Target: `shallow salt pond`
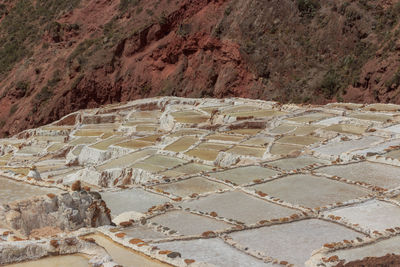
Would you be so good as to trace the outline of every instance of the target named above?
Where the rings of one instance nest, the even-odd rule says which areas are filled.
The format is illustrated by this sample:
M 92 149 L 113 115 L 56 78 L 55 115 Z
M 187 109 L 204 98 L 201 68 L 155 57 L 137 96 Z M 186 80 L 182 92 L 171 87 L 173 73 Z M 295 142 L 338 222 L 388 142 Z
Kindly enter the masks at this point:
M 44 195 L 50 193 L 59 193 L 63 191 L 53 188 L 48 188 L 40 187 L 22 183 L 23 182 L 18 182 L 5 178 L 0 177 L 0 204 L 28 198 L 36 196 Z
M 290 223 L 277 225 L 233 233 L 231 235 L 233 239 L 242 245 L 258 251 L 262 252 L 268 256 L 288 261 L 296 266 L 304 266 L 304 262 L 311 256 L 313 251 L 322 247 L 326 243 L 341 241 L 345 239 L 351 240 L 357 237 L 362 237 L 363 235 L 340 225 L 320 220 L 311 219 Z
M 97 244 L 105 249 L 115 262 L 123 266 L 141 266 L 152 267 L 171 266 L 151 258 L 145 255 L 123 246 L 118 244 L 105 236 L 101 234 L 94 234 L 85 237 L 89 238 L 93 238 Z
M 164 149 L 167 150 L 175 152 L 179 152 L 187 150 L 190 146 L 194 145 L 198 140 L 197 138 L 188 136 L 189 137 L 183 137 L 180 139 L 169 145 Z
M 212 266 L 235 267 L 248 266 L 257 267 L 280 266 L 269 263 L 265 263 L 234 248 L 230 246 L 220 239 L 216 238 L 211 239 L 199 239 L 184 241 L 174 241 L 154 244 L 160 248 L 167 250 L 177 251 L 181 253 L 183 258 L 188 258 L 193 259 L 199 262 L 206 262 L 214 265 Z
M 210 176 L 222 180 L 227 180 L 231 182 L 239 185 L 249 183 L 257 179 L 265 179 L 273 176 L 279 173 L 274 170 L 257 166 L 248 166 L 246 167 L 242 167 L 225 170 L 220 172 L 210 173 Z
M 86 267 L 90 266 L 89 261 L 85 256 L 81 255 L 66 255 L 64 256 L 48 257 L 33 261 L 31 261 L 19 263 L 8 265 L 5 266 L 10 267 L 56 267 L 54 266 L 61 267 L 68 267 L 72 266 L 77 267 Z
M 368 195 L 368 191 L 356 186 L 332 180 L 326 178 L 318 177 L 306 174 L 300 174 L 298 175 L 292 175 L 275 180 L 266 183 L 253 186 L 252 188 L 256 190 L 261 191 L 270 195 L 281 199 L 292 204 L 305 206 L 311 208 L 321 207 L 330 204 L 346 201 L 360 197 L 364 197 Z
M 156 188 L 173 194 L 177 196 L 184 197 L 188 196 L 194 194 L 192 193 L 200 194 L 217 191 L 223 189 L 227 189 L 228 187 L 222 184 L 210 181 L 202 177 L 196 177 L 188 179 L 179 182 L 159 185 L 154 187 Z

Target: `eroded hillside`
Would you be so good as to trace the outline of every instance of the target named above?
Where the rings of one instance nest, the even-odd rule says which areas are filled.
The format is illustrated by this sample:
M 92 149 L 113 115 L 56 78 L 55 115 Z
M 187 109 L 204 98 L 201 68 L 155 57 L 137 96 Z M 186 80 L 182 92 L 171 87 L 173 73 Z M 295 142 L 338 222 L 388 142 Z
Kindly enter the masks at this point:
M 71 1 L 51 0 L 2 0 L 0 4 L 0 131 L 2 135 L 14 134 L 24 129 L 45 124 L 79 109 L 96 107 L 103 104 L 161 95 L 196 97 L 223 97 L 236 96 L 288 102 L 324 103 L 332 100 L 352 102 L 385 102 L 400 103 L 399 25 L 400 3 L 389 0 L 328 1 L 305 0 L 174 0 L 111 0 L 75 0 Z

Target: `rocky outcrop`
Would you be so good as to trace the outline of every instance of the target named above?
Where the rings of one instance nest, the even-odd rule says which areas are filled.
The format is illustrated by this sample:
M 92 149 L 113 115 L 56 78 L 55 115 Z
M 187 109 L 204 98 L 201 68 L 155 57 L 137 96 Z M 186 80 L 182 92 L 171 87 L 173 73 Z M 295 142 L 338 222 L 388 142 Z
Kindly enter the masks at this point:
M 58 195 L 50 194 L 36 198 L 6 204 L 0 207 L 0 221 L 4 222 L 11 228 L 26 236 L 30 235 L 32 231 L 47 227 L 51 227 L 65 231 L 71 231 L 86 227 L 95 227 L 111 224 L 110 211 L 98 193 L 82 191 L 79 192 L 63 193 Z
M 0 265 L 35 260 L 46 257 L 61 255 L 68 255 L 78 253 L 83 253 L 90 257 L 91 266 L 107 266 L 102 264 L 112 263 L 111 258 L 105 251 L 104 249 L 98 246 L 94 242 L 89 242 L 78 236 L 80 234 L 78 230 L 77 235 L 72 235 L 68 237 L 48 239 L 23 241 L 11 242 L 6 242 L 0 243 Z M 113 264 L 109 266 L 116 266 Z

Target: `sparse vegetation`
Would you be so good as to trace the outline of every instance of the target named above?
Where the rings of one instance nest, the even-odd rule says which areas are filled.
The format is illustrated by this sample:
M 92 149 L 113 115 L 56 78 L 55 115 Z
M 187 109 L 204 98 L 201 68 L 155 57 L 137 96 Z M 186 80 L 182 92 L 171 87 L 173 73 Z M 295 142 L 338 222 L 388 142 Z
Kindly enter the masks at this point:
M 389 91 L 398 87 L 399 85 L 400 87 L 400 67 L 396 72 L 392 77 L 392 78 L 388 80 L 385 82 L 385 86 L 386 86 L 388 91 Z
M 29 0 L 18 0 L 7 16 L 3 20 L 0 27 L 0 75 L 10 70 L 19 60 L 32 54 L 31 47 L 40 38 L 41 34 L 47 25 L 52 22 L 63 11 L 67 11 L 75 7 L 79 4 L 80 0 L 73 0 L 69 1 L 59 0 L 40 0 L 33 2 Z
M 12 105 L 9 112 L 9 116 L 12 116 L 18 109 L 18 104 L 13 104 L 15 105 Z
M 180 24 L 177 30 L 177 35 L 184 37 L 185 37 L 190 34 L 191 29 L 191 25 L 189 24 Z
M 341 86 L 340 76 L 338 75 L 334 69 L 330 69 L 325 75 L 323 79 L 321 84 L 321 88 L 323 92 L 326 97 L 331 97 L 335 94 L 336 94 L 339 89 Z
M 26 94 L 29 88 L 29 82 L 25 81 L 19 81 L 18 83 L 17 81 L 16 87 L 15 85 L 16 90 L 21 92 L 24 96 Z
M 318 0 L 297 0 L 297 6 L 299 11 L 303 17 L 311 18 L 315 16 L 315 14 L 318 10 L 320 8 L 320 4 Z
M 35 96 L 35 100 L 36 100 L 40 103 L 44 102 L 48 100 L 53 96 L 53 92 L 52 91 L 48 86 L 44 86 L 39 93 Z
M 137 6 L 140 2 L 140 0 L 121 0 L 119 6 L 119 10 L 122 11 L 126 11 L 129 7 L 133 6 Z

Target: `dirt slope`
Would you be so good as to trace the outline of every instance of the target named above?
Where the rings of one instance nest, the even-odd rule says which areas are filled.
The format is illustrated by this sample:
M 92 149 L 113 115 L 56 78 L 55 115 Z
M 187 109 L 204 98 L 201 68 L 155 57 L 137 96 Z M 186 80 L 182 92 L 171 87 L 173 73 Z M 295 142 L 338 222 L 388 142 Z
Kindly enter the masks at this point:
M 170 95 L 194 97 L 211 96 L 219 97 L 234 96 L 291 102 L 321 103 L 335 101 L 400 103 L 400 4 L 393 0 L 329 0 L 323 1 L 309 0 L 85 0 L 1 0 L 0 8 L 0 135 L 9 135 L 24 129 L 45 124 L 78 109 L 95 107 L 102 104 L 160 95 Z

